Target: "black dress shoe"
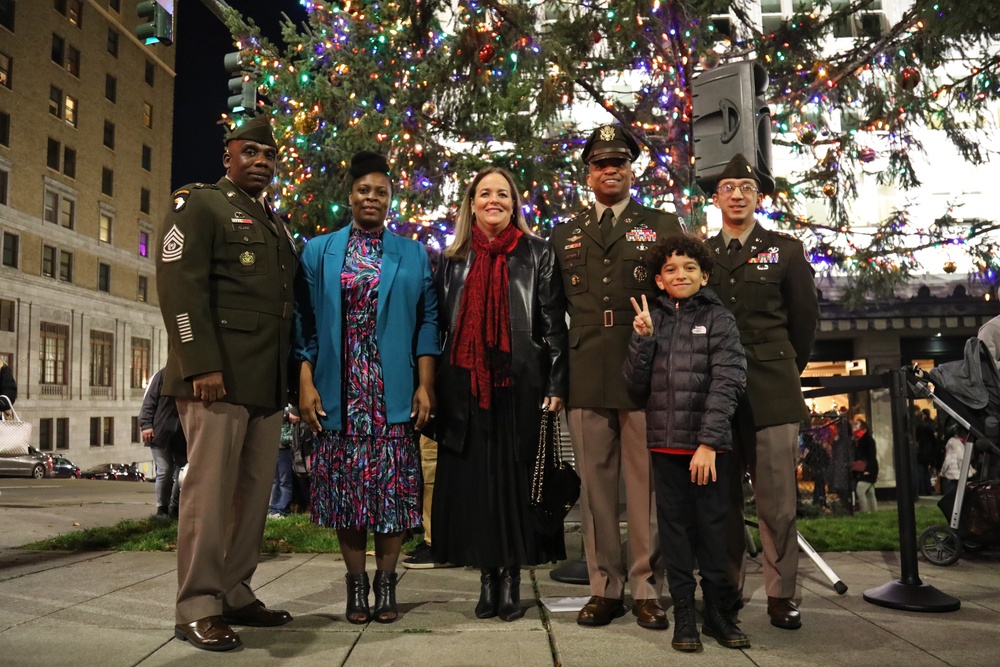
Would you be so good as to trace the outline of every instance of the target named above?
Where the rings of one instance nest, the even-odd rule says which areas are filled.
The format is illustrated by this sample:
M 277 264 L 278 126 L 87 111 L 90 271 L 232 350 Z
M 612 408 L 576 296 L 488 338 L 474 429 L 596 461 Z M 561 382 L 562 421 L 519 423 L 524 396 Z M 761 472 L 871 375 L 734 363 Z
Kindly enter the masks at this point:
M 797 629 L 801 627 L 801 616 L 796 604 L 791 598 L 778 598 L 769 596 L 768 601 L 767 612 L 770 618 L 770 622 L 773 626 L 784 629 Z
M 519 568 L 505 568 L 500 575 L 500 584 L 498 598 L 497 614 L 500 619 L 506 621 L 514 621 L 524 616 L 525 611 L 520 602 L 520 585 L 521 581 Z
M 482 619 L 492 618 L 496 616 L 499 602 L 500 574 L 499 570 L 495 569 L 481 569 L 481 589 L 480 598 L 475 608 L 475 614 L 477 618 Z
M 580 611 L 577 620 L 577 624 L 585 626 L 603 626 L 608 624 L 614 619 L 625 615 L 625 608 L 622 600 L 596 596 L 592 596 L 588 602 Z
M 375 593 L 374 620 L 381 623 L 392 623 L 398 619 L 398 611 L 395 594 L 397 581 L 397 573 L 377 571 L 373 581 L 373 588 Z
M 632 612 L 637 618 L 637 624 L 641 627 L 648 629 L 668 629 L 669 623 L 665 611 L 658 599 L 635 600 Z
M 187 624 L 175 624 L 175 638 L 188 642 L 193 646 L 202 650 L 217 651 L 225 651 L 234 649 L 241 646 L 241 642 L 237 633 L 219 616 L 210 616 Z
M 271 627 L 283 625 L 293 620 L 289 612 L 282 610 L 272 610 L 265 607 L 264 603 L 259 600 L 255 601 L 239 609 L 226 611 L 222 615 L 223 620 L 229 624 L 259 627 Z

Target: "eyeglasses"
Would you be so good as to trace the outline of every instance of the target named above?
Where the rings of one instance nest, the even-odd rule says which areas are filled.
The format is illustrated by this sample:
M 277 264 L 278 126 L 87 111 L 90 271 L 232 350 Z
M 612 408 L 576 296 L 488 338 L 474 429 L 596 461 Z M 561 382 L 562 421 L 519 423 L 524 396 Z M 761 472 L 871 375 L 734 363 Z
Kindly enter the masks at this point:
M 757 186 L 749 183 L 745 183 L 738 186 L 731 184 L 724 184 L 718 188 L 718 194 L 731 195 L 737 188 L 745 195 L 751 195 L 756 194 L 759 190 Z

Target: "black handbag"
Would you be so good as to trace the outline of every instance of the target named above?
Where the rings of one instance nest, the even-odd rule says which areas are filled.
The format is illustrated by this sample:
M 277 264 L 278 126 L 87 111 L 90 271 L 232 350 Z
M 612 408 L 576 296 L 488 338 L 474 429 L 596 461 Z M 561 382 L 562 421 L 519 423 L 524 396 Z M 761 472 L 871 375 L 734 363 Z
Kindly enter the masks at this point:
M 543 407 L 539 435 L 539 441 L 532 481 L 530 504 L 537 532 L 546 535 L 555 535 L 563 532 L 563 521 L 580 496 L 580 478 L 570 465 L 562 459 L 560 451 L 561 429 L 558 415 Z

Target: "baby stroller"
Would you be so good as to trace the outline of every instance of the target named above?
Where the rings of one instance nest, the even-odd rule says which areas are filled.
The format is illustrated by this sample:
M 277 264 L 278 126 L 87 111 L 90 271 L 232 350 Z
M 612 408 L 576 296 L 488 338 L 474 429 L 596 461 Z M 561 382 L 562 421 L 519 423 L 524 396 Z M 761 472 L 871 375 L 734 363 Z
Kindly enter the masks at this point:
M 967 340 L 963 360 L 943 364 L 925 374 L 918 368 L 914 369 L 911 385 L 918 397 L 931 399 L 939 410 L 943 410 L 969 433 L 968 442 L 974 445 L 966 448 L 956 489 L 942 498 L 939 506 L 950 521 L 948 525 L 934 525 L 923 531 L 918 541 L 921 551 L 928 562 L 941 566 L 951 565 L 960 558 L 964 549 L 969 551 L 1000 543 L 1000 451 L 996 444 L 1000 441 L 1000 376 L 987 347 L 978 337 Z M 970 469 L 974 458 L 981 459 L 976 465 L 982 474 L 979 482 L 969 484 Z M 928 380 L 935 385 L 932 393 L 928 386 Z

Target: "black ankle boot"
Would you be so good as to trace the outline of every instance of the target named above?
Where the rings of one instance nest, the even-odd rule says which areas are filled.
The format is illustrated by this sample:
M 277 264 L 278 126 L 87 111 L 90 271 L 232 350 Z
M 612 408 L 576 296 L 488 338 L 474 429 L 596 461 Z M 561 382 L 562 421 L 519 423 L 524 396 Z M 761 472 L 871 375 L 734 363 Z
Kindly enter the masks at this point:
M 499 599 L 498 599 L 500 584 L 500 572 L 496 569 L 481 569 L 481 590 L 480 597 L 475 609 L 475 614 L 478 619 L 485 619 L 497 616 Z
M 374 620 L 381 623 L 392 623 L 398 619 L 398 612 L 395 595 L 397 579 L 397 573 L 377 571 L 373 583 L 375 595 Z
M 512 621 L 522 617 L 525 612 L 520 603 L 520 572 L 518 567 L 504 568 L 500 575 L 500 583 L 498 599 L 497 615 L 504 621 Z
M 674 630 L 672 642 L 672 647 L 676 650 L 689 652 L 698 651 L 702 646 L 696 623 L 694 597 L 674 599 Z
M 346 573 L 345 578 L 347 589 L 347 596 L 346 619 L 353 624 L 365 624 L 371 620 L 371 611 L 368 600 L 370 588 L 367 571 L 356 575 Z
M 718 606 L 706 601 L 702 631 L 707 635 L 714 637 L 720 645 L 729 648 L 750 648 L 750 642 L 748 638 L 734 621 L 733 614 L 729 611 L 724 611 Z

